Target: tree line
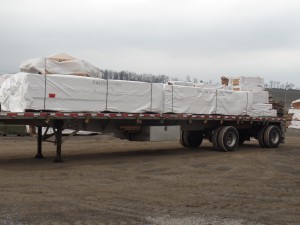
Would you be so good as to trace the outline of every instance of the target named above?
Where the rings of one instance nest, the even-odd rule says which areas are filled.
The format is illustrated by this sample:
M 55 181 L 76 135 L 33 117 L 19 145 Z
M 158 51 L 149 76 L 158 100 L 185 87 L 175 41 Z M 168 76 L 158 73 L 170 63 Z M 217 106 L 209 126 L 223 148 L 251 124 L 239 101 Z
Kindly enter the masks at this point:
M 265 87 L 265 88 L 276 89 L 283 89 L 287 90 L 294 89 L 295 85 L 292 83 L 288 82 L 282 83 L 279 81 L 275 81 L 271 80 L 271 82 L 270 80 L 268 85 L 266 82 Z
M 139 81 L 153 83 L 165 83 L 170 79 L 169 76 L 165 75 L 161 75 L 143 74 L 138 74 L 134 72 L 123 71 L 117 72 L 119 71 L 107 70 L 107 69 L 102 71 L 103 75 L 102 78 L 105 79 L 127 80 L 132 81 Z
M 139 74 L 134 72 L 124 71 L 117 71 L 111 70 L 105 69 L 107 70 L 102 70 L 103 75 L 102 78 L 105 79 L 130 80 L 128 81 L 139 81 L 153 83 L 165 83 L 170 80 L 174 81 L 178 81 L 179 79 L 175 77 L 171 77 L 166 75 L 155 75 L 148 73 Z M 264 87 L 266 88 L 277 89 L 285 89 L 287 90 L 296 88 L 294 84 L 289 82 L 282 83 L 279 81 L 274 81 L 272 80 L 268 82 L 270 83 L 265 83 Z M 185 78 L 179 80 L 184 81 L 198 83 L 198 82 L 208 84 L 219 84 L 219 82 L 215 82 L 210 79 L 209 81 L 198 80 L 197 78 L 193 78 L 189 75 L 186 75 Z
M 103 75 L 102 76 L 103 79 L 112 79 L 121 80 L 138 81 L 154 83 L 165 83 L 170 80 L 174 81 L 178 81 L 195 82 L 193 83 L 204 82 L 201 80 L 196 79 L 198 78 L 193 78 L 189 75 L 188 75 L 183 79 L 179 79 L 176 77 L 170 77 L 166 75 L 155 75 L 148 73 L 139 74 L 134 72 L 124 71 L 117 71 L 111 70 L 105 69 L 107 70 L 102 70 Z M 213 84 L 212 80 L 209 80 L 211 81 L 205 83 Z

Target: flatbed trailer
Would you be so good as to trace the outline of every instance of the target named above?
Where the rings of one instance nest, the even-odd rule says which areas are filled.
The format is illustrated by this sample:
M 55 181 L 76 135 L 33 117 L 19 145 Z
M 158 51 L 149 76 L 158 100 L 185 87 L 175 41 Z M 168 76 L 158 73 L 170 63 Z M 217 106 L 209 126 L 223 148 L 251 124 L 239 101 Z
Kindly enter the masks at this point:
M 122 135 L 129 140 L 134 140 L 136 135 L 139 135 L 145 127 L 158 126 L 180 126 L 180 137 L 178 138 L 182 146 L 192 148 L 198 148 L 204 139 L 210 140 L 216 149 L 222 151 L 234 151 L 240 145 L 251 138 L 257 139 L 260 146 L 264 148 L 277 148 L 280 143 L 284 143 L 285 135 L 285 119 L 280 117 L 259 117 L 241 116 L 219 115 L 178 114 L 158 114 L 116 113 L 108 113 L 90 112 L 86 113 L 70 112 L 24 112 L 20 113 L 12 112 L 0 112 L 0 122 L 9 124 L 37 126 L 37 151 L 36 158 L 43 158 L 42 149 L 42 142 L 45 141 L 54 143 L 56 147 L 56 153 L 55 162 L 62 162 L 62 143 L 70 138 L 81 130 L 109 133 L 116 132 Z M 75 131 L 68 136 L 63 137 L 61 132 L 65 129 L 72 129 Z M 55 133 L 48 134 L 49 127 L 53 129 Z M 46 128 L 43 134 L 42 130 L 43 126 Z

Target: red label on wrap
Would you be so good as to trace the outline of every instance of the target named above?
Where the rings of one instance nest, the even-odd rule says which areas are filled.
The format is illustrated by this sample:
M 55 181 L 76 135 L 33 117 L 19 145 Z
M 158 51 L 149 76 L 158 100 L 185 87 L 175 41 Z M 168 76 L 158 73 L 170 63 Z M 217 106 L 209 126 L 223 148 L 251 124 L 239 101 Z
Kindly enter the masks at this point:
M 55 98 L 57 96 L 53 93 L 49 93 L 49 98 Z

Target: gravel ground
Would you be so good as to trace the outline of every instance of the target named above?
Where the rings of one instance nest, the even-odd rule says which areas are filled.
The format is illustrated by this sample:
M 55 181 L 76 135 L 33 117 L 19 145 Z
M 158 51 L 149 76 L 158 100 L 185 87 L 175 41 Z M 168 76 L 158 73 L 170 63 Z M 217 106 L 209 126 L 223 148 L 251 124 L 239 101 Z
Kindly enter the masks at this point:
M 63 144 L 63 153 L 64 163 L 52 163 L 55 153 L 53 145 L 44 143 L 44 159 L 34 159 L 36 148 L 35 139 L 30 137 L 1 137 L 0 156 L 0 224 L 30 225 L 41 224 L 141 224 L 152 225 L 163 224 L 167 225 L 196 224 L 210 225 L 223 224 L 300 224 L 300 131 L 288 130 L 286 142 L 276 149 L 261 149 L 255 140 L 247 142 L 235 152 L 225 153 L 214 151 L 210 143 L 205 141 L 199 150 L 184 149 L 176 142 L 151 143 L 147 142 L 131 142 L 103 136 L 75 137 Z

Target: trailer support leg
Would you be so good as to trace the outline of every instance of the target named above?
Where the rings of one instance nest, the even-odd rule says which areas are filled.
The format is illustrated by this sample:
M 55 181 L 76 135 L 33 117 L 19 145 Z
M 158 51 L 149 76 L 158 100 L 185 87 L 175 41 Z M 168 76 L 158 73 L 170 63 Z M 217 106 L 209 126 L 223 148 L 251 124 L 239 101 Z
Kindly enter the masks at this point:
M 63 162 L 61 155 L 62 138 L 62 132 L 63 122 L 61 121 L 56 121 L 55 125 L 56 131 L 56 157 L 54 161 L 54 162 L 59 163 L 59 162 Z
M 36 158 L 40 159 L 43 158 L 42 151 L 42 128 L 43 127 L 39 126 L 36 128 L 38 129 L 37 138 L 37 153 L 35 157 Z

